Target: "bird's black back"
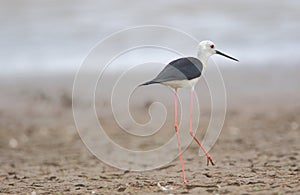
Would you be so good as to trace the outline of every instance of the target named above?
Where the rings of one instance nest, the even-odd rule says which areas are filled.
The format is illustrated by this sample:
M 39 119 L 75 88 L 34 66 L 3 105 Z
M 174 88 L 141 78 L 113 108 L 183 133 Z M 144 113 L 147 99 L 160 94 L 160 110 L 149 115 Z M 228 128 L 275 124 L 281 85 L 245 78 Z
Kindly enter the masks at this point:
M 203 65 L 199 59 L 192 57 L 186 57 L 184 58 L 180 58 L 170 62 L 157 76 L 155 79 L 144 84 L 160 83 L 163 82 L 178 80 L 192 80 L 192 79 L 200 77 L 203 69 Z

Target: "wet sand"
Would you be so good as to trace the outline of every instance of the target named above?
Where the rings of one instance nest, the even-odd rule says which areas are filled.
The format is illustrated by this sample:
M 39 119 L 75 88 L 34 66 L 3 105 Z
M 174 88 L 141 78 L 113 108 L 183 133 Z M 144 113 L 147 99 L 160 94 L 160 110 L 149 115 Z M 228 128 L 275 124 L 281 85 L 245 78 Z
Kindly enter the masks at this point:
M 12 78 L 1 77 L 0 144 L 0 193 L 7 194 L 64 194 L 171 194 L 300 194 L 299 174 L 300 159 L 299 155 L 300 147 L 299 141 L 300 135 L 300 114 L 299 67 L 290 65 L 286 67 L 266 66 L 261 69 L 246 67 L 232 67 L 221 69 L 227 89 L 228 106 L 225 123 L 220 137 L 210 152 L 217 166 L 206 166 L 206 158 L 198 156 L 198 149 L 195 143 L 191 144 L 184 154 L 188 184 L 184 187 L 181 176 L 181 169 L 178 158 L 166 166 L 152 171 L 140 172 L 135 172 L 120 170 L 106 165 L 91 154 L 83 144 L 76 130 L 73 119 L 71 94 L 74 75 L 19 76 Z M 162 129 L 165 134 L 174 133 L 172 129 Z M 114 138 L 122 140 L 115 132 Z M 106 120 L 109 128 L 109 115 Z

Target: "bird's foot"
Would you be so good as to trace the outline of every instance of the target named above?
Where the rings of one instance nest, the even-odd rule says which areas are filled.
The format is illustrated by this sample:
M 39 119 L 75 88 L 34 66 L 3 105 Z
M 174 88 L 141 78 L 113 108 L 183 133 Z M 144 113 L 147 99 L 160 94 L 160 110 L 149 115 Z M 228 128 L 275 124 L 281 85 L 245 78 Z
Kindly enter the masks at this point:
M 215 164 L 212 160 L 211 156 L 208 154 L 206 154 L 207 160 L 207 165 L 208 167 L 210 162 L 211 164 L 212 165 L 214 166 Z

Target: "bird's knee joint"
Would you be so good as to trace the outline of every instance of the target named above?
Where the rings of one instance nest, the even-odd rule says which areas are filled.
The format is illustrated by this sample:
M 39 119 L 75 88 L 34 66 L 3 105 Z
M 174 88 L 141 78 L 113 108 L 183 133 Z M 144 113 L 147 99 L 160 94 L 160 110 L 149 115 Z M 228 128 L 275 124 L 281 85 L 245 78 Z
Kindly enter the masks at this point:
M 178 125 L 175 125 L 175 130 L 177 133 L 179 129 Z

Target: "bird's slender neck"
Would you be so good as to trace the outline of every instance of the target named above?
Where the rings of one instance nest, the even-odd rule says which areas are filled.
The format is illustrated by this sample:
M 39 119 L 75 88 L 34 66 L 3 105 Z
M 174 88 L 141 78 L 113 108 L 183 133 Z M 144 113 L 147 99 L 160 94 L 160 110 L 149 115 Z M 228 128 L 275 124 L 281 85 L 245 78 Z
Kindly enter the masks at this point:
M 206 68 L 206 65 L 210 56 L 211 56 L 209 53 L 203 52 L 200 50 L 199 49 L 197 56 L 199 60 L 200 60 L 203 65 L 204 68 Z

